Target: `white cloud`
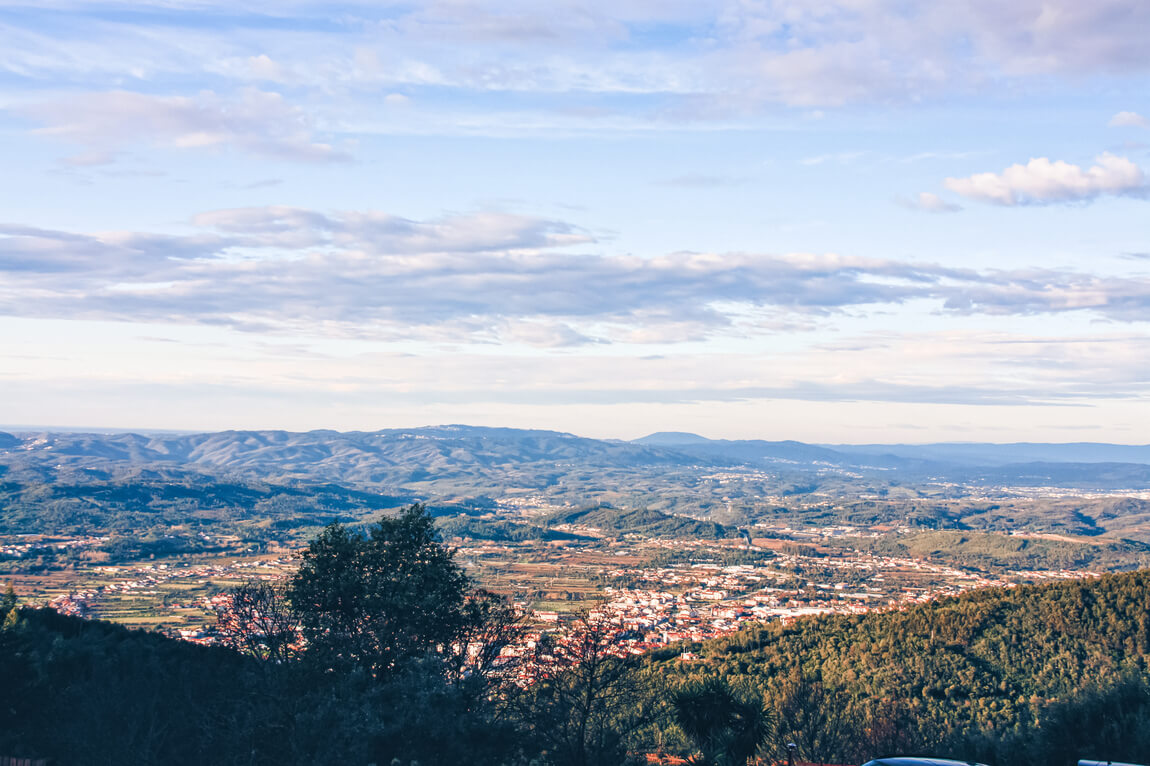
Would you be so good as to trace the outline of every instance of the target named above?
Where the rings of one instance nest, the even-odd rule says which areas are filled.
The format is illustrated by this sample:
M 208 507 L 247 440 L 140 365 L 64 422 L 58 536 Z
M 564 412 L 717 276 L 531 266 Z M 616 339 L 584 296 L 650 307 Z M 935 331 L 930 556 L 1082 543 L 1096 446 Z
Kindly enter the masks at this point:
M 252 72 L 253 76 L 261 79 L 274 80 L 282 80 L 284 76 L 284 72 L 282 66 L 265 54 L 259 54 L 261 55 L 249 57 L 248 62 Z
M 82 94 L 23 107 L 21 111 L 42 124 L 39 134 L 62 138 L 87 146 L 94 152 L 108 151 L 144 141 L 156 147 L 186 149 L 233 149 L 290 160 L 316 162 L 346 160 L 346 154 L 315 138 L 315 130 L 302 110 L 290 104 L 280 94 L 247 88 L 233 98 L 226 98 L 207 90 L 193 97 L 152 95 L 123 91 Z
M 915 197 L 909 200 L 898 200 L 899 203 L 908 208 L 933 213 L 943 213 L 956 212 L 963 209 L 961 206 L 943 199 L 937 194 L 929 192 L 921 192 Z
M 1123 111 L 1115 114 L 1107 124 L 1111 127 L 1131 127 L 1150 128 L 1150 119 L 1140 114 L 1130 111 Z
M 963 178 L 947 178 L 945 184 L 948 189 L 973 200 L 1007 206 L 1089 201 L 1104 195 L 1139 196 L 1147 194 L 1147 182 L 1143 171 L 1128 159 L 1105 153 L 1096 158 L 1096 164 L 1088 169 L 1062 161 L 1052 161 L 1047 158 L 1032 158 L 1026 165 L 1016 164 L 1007 168 L 1001 173 L 982 173 Z

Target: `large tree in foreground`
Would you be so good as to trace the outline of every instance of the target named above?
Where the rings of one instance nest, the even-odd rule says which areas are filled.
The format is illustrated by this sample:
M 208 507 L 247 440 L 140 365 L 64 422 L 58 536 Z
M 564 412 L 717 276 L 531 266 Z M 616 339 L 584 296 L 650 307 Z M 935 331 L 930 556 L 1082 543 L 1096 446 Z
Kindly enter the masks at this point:
M 358 666 L 377 676 L 390 675 L 402 667 L 406 661 L 438 649 L 448 650 L 468 633 L 469 614 L 466 607 L 470 581 L 454 559 L 452 551 L 439 544 L 433 521 L 423 505 L 415 504 L 394 517 L 382 519 L 362 533 L 336 523 L 329 526 L 310 544 L 286 592 L 297 614 L 309 656 L 330 668 Z
M 438 537 L 426 508 L 416 505 L 363 529 L 331 524 L 306 548 L 299 569 L 282 591 L 265 583 L 247 583 L 233 590 L 228 606 L 219 613 L 218 629 L 234 647 L 261 659 L 273 701 L 293 741 L 291 762 L 389 763 L 394 762 L 501 764 L 515 763 L 523 744 L 515 723 L 492 704 L 493 691 L 511 681 L 501 650 L 521 632 L 519 614 L 499 595 L 476 589 Z

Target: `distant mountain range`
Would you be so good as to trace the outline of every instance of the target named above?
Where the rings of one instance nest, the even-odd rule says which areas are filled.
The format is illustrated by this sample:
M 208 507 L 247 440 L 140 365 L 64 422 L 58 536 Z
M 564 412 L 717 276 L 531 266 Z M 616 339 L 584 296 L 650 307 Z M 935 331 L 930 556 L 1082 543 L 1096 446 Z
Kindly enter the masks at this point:
M 0 433 L 0 472 L 57 476 L 61 472 L 112 472 L 135 469 L 231 472 L 283 478 L 342 482 L 362 485 L 419 487 L 423 483 L 458 483 L 461 492 L 503 486 L 549 488 L 574 482 L 583 487 L 629 484 L 638 491 L 644 479 L 710 472 L 723 468 L 751 469 L 789 475 L 872 476 L 886 480 L 945 481 L 981 484 L 1111 489 L 1150 489 L 1150 445 L 1016 443 L 1012 444 L 946 443 L 919 445 L 814 445 L 794 441 L 714 440 L 688 433 L 662 432 L 629 442 L 598 440 L 552 431 L 450 425 L 420 428 L 357 432 L 230 431 L 198 434 Z
M 917 482 L 936 480 L 968 484 L 1029 487 L 1042 486 L 1083 489 L 1142 489 L 1150 487 L 1150 445 L 1122 445 L 1099 443 L 939 443 L 920 445 L 812 445 L 794 441 L 712 440 L 690 433 L 660 432 L 632 442 L 671 450 L 711 462 L 782 468 L 801 471 L 846 471 Z
M 1055 463 L 1119 463 L 1150 464 L 1150 445 L 1124 445 L 1085 442 L 1069 443 L 934 443 L 918 445 L 896 444 L 857 444 L 810 445 L 795 441 L 713 440 L 695 434 L 678 432 L 659 432 L 636 440 L 632 443 L 672 448 L 684 451 L 730 454 L 752 454 L 791 460 L 822 460 L 841 464 L 886 462 L 893 459 L 920 462 L 946 463 L 971 466 L 997 466 L 1010 464 L 1044 462 Z

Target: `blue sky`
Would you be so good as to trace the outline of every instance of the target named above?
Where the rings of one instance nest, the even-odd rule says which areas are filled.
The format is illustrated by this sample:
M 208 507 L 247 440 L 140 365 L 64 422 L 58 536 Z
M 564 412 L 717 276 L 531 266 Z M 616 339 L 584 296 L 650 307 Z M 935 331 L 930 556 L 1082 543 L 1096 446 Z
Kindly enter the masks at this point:
M 4 148 L 0 214 L 0 423 L 73 427 L 363 429 L 455 422 L 549 428 L 629 439 L 657 430 L 688 430 L 714 437 L 846 442 L 966 440 L 1147 441 L 1150 356 L 1150 6 L 1140 2 L 827 0 L 819 2 L 349 2 L 157 0 L 0 2 L 0 139 Z

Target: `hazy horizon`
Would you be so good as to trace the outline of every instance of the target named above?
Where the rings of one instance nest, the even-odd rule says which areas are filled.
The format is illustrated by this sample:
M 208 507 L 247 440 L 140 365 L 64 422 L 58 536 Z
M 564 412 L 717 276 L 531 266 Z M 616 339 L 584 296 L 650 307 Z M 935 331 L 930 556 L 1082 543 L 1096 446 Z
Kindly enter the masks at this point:
M 511 426 L 477 426 L 465 423 L 427 423 L 411 426 L 384 426 L 368 429 L 339 429 L 323 428 L 302 430 L 272 427 L 256 428 L 229 428 L 207 431 L 196 429 L 129 428 L 90 426 L 53 426 L 0 423 L 0 432 L 16 434 L 21 433 L 60 433 L 110 435 L 128 434 L 149 435 L 170 435 L 175 436 L 219 433 L 231 431 L 277 431 L 289 433 L 304 433 L 320 431 L 333 431 L 340 433 L 430 429 L 452 427 L 486 427 L 528 431 L 535 430 L 552 431 L 590 439 L 631 442 L 662 434 L 681 434 L 687 436 L 694 436 L 713 441 L 728 440 L 727 437 L 672 430 L 663 430 L 632 436 L 598 436 L 572 431 Z M 1037 442 L 1015 441 L 988 442 L 977 440 L 943 440 L 938 441 L 902 442 L 808 442 L 815 445 L 828 447 L 897 446 L 968 445 L 991 444 L 998 446 L 1007 446 L 1013 444 L 1038 444 L 1061 445 L 1092 444 L 1131 447 L 1150 446 L 1150 442 L 1101 442 L 1078 440 L 1055 442 Z M 773 442 L 791 441 L 802 442 L 802 440 L 770 435 L 762 435 L 729 441 L 754 440 Z

